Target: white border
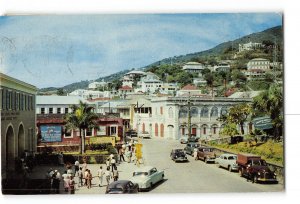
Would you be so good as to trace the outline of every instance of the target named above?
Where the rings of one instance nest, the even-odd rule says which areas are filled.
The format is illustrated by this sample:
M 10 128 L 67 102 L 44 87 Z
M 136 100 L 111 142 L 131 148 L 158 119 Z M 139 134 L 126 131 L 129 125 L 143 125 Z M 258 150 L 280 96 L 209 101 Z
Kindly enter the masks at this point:
M 239 202 L 248 203 L 285 203 L 296 200 L 300 191 L 299 177 L 295 172 L 299 170 L 297 154 L 299 156 L 299 137 L 298 124 L 300 120 L 300 108 L 299 104 L 300 100 L 298 88 L 299 84 L 299 53 L 300 48 L 299 43 L 300 13 L 297 5 L 297 1 L 275 0 L 150 0 L 64 0 L 28 0 L 24 1 L 16 0 L 2 0 L 0 3 L 0 15 L 13 14 L 52 14 L 97 13 L 193 13 L 208 12 L 212 13 L 223 12 L 284 12 L 285 66 L 285 104 L 286 152 L 287 177 L 285 193 L 239 194 L 198 194 L 194 195 L 180 194 L 175 194 L 152 196 L 151 199 L 143 199 L 150 196 L 129 196 L 123 197 L 88 196 L 64 197 L 60 196 L 55 202 L 73 202 L 79 198 L 81 203 L 86 199 L 88 203 L 99 202 L 103 202 L 116 203 L 139 202 L 143 203 L 168 202 L 176 203 L 203 202 L 235 203 Z M 55 201 L 48 196 L 1 196 L 1 201 L 15 203 L 23 202 L 23 198 L 32 203 L 40 203 L 42 202 L 51 203 Z

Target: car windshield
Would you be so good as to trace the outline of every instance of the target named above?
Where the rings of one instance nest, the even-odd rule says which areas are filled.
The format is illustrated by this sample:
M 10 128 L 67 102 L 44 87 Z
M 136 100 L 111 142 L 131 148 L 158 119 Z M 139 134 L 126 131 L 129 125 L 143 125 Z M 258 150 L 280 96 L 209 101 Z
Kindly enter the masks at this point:
M 207 148 L 209 149 L 203 149 L 203 152 L 213 152 L 213 149 Z
M 135 172 L 134 171 L 133 176 L 142 176 L 140 175 L 147 176 L 148 174 L 148 172 Z
M 228 156 L 228 160 L 236 160 L 238 158 L 235 156 Z
M 109 188 L 109 190 L 107 191 L 112 192 L 122 192 L 124 190 L 121 188 Z

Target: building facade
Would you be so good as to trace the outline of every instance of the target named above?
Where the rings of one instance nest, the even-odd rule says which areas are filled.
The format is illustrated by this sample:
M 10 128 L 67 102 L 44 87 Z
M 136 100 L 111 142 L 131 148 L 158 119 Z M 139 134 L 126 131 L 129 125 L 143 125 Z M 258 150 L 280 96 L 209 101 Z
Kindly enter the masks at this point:
M 182 136 L 188 134 L 188 97 L 156 97 L 158 98 L 147 99 L 148 103 L 143 102 L 142 103 L 148 105 L 141 107 L 146 109 L 144 111 L 135 109 L 135 117 L 133 117 L 133 127 L 141 132 L 146 131 L 150 133 L 155 138 L 163 138 L 178 139 Z M 226 114 L 229 110 L 230 107 L 240 103 L 251 103 L 252 99 L 248 98 L 239 99 L 219 98 L 210 98 L 192 97 L 190 109 L 191 111 L 191 134 L 199 137 L 204 140 L 219 138 L 220 132 L 225 126 L 222 122 L 217 120 L 222 114 Z M 247 123 L 246 123 L 244 128 L 246 133 L 252 130 L 252 125 Z M 139 105 L 141 102 L 139 99 Z
M 0 94 L 1 98 L 0 102 L 1 116 L 1 159 L 2 179 L 9 177 L 10 173 L 14 171 L 15 165 L 15 159 L 20 158 L 24 155 L 25 151 L 34 153 L 36 150 L 36 133 L 35 124 L 36 120 L 35 111 L 35 105 L 37 88 L 34 86 L 1 73 L 0 74 Z
M 203 64 L 196 62 L 190 62 L 186 63 L 183 67 L 183 70 L 188 72 L 195 73 L 200 73 L 204 68 L 205 70 L 205 66 Z

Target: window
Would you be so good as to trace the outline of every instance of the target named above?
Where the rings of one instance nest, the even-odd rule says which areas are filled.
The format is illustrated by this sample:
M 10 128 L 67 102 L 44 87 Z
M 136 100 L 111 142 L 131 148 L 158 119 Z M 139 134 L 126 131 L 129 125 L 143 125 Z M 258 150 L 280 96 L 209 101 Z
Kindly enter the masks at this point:
M 57 114 L 61 114 L 61 108 L 57 108 Z
M 45 108 L 41 108 L 41 114 L 45 114 Z
M 93 136 L 93 128 L 90 128 L 86 129 L 86 136 L 88 137 Z
M 117 135 L 117 127 L 115 126 L 111 126 L 110 129 L 110 135 Z
M 65 108 L 65 114 L 69 113 L 68 112 L 68 108 Z
M 194 107 L 191 109 L 191 117 L 197 117 L 198 115 L 198 108 Z
M 203 107 L 201 111 L 201 117 L 206 118 L 208 118 L 208 108 L 207 107 Z
M 218 117 L 218 108 L 217 107 L 213 107 L 211 111 L 211 117 Z
M 160 114 L 163 115 L 163 107 L 160 107 Z
M 53 107 L 49 108 L 49 114 L 53 114 L 53 108 L 51 108 Z

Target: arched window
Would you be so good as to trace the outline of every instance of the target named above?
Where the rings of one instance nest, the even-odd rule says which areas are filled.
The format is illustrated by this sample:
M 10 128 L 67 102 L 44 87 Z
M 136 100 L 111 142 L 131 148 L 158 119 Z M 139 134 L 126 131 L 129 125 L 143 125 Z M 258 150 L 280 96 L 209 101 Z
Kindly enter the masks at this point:
M 164 137 L 164 125 L 162 123 L 160 126 L 160 136 L 163 137 Z
M 169 118 L 173 118 L 174 114 L 173 116 L 173 108 L 171 106 L 168 110 L 168 112 Z
M 155 123 L 155 136 L 158 136 L 158 125 L 159 124 Z
M 211 117 L 218 117 L 218 108 L 217 107 L 213 107 L 211 110 Z
M 188 112 L 187 108 L 181 108 L 179 112 L 179 118 L 186 118 L 188 116 Z
M 191 117 L 197 117 L 198 115 L 198 108 L 196 107 L 192 107 L 191 110 Z
M 203 107 L 201 110 L 201 112 L 200 116 L 203 118 L 208 118 L 209 114 L 208 108 L 207 107 Z
M 228 111 L 226 107 L 222 107 L 221 110 L 221 117 L 223 115 L 227 115 Z

